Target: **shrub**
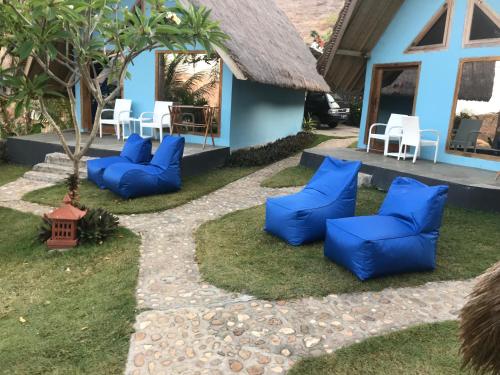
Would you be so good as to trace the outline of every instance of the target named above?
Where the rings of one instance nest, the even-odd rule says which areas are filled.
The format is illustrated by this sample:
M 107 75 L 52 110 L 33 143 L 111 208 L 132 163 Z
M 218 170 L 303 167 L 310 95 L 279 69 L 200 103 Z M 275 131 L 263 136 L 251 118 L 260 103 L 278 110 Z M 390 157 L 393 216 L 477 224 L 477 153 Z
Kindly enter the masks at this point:
M 115 234 L 118 228 L 119 221 L 118 217 L 101 208 L 95 209 L 86 209 L 87 211 L 86 215 L 79 221 L 77 235 L 80 244 L 89 243 L 100 244 Z M 42 222 L 39 228 L 38 236 L 38 240 L 43 243 L 50 239 L 52 232 L 52 221 L 46 217 L 43 217 Z M 85 207 L 79 207 L 84 211 Z
M 45 216 L 42 217 L 42 222 L 39 228 L 38 233 L 38 239 L 41 243 L 45 243 L 47 240 L 51 238 L 52 232 L 52 223 L 50 219 L 49 219 Z
M 310 132 L 315 129 L 320 125 L 318 121 L 309 113 L 308 115 L 304 117 L 303 121 L 302 130 L 306 132 Z
M 78 222 L 78 236 L 80 243 L 93 243 L 100 244 L 115 233 L 118 228 L 119 221 L 118 217 L 101 208 L 95 209 L 88 209 L 86 215 Z
M 315 139 L 315 135 L 308 132 L 301 132 L 296 135 L 283 138 L 263 146 L 240 150 L 233 152 L 229 158 L 227 164 L 234 167 L 262 166 L 270 164 L 288 157 L 312 145 Z

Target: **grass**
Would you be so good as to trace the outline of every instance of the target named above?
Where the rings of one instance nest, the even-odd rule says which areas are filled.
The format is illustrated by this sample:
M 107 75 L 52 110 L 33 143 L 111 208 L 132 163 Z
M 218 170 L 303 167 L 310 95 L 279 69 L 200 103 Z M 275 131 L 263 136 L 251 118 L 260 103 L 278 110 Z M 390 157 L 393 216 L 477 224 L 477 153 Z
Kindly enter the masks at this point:
M 263 181 L 261 184 L 262 187 L 275 188 L 279 188 L 301 186 L 305 185 L 312 177 L 316 170 L 299 165 L 295 166 L 284 169 L 272 176 Z
M 29 167 L 14 164 L 6 163 L 0 161 L 0 186 L 4 185 L 17 179 L 23 175 L 23 174 L 29 170 Z
M 100 207 L 106 209 L 115 214 L 135 214 L 162 211 L 182 205 L 190 201 L 215 191 L 232 182 L 255 172 L 259 168 L 253 167 L 240 167 L 238 168 L 222 168 L 211 171 L 204 174 L 183 179 L 183 187 L 179 192 L 168 194 L 137 198 L 130 200 L 125 200 L 107 190 L 101 190 L 91 183 L 87 181 L 82 181 L 80 193 L 81 197 L 81 202 L 86 206 L 95 208 Z M 30 192 L 25 195 L 23 199 L 31 202 L 53 206 L 59 205 L 62 198 L 66 192 L 66 188 L 62 183 L 54 186 Z
M 446 208 L 438 249 L 437 268 L 434 272 L 415 273 L 382 278 L 361 282 L 351 273 L 323 257 L 323 242 L 315 243 L 299 247 L 291 247 L 279 239 L 264 232 L 265 206 L 260 206 L 230 214 L 220 219 L 205 224 L 196 232 L 197 257 L 202 275 L 205 280 L 219 287 L 232 291 L 250 294 L 260 298 L 273 300 L 298 298 L 305 296 L 323 296 L 334 293 L 347 293 L 369 291 L 377 291 L 390 287 L 400 287 L 420 285 L 432 281 L 463 279 L 475 277 L 483 272 L 491 265 L 500 260 L 498 245 L 500 241 L 500 232 L 497 214 L 466 210 L 453 207 Z M 360 189 L 358 193 L 357 215 L 368 215 L 376 213 L 385 195 L 378 191 L 370 189 Z
M 456 322 L 439 323 L 419 326 L 387 335 L 368 339 L 360 343 L 341 349 L 334 354 L 301 360 L 290 370 L 289 375 L 328 375 L 332 374 L 339 375 L 378 375 L 395 374 L 448 375 L 469 374 L 469 372 L 461 370 L 461 363 L 459 355 L 458 326 Z
M 258 170 L 261 167 L 223 167 L 204 174 L 183 179 L 183 187 L 179 192 L 168 194 L 125 200 L 109 191 L 99 189 L 93 184 L 86 181 L 82 181 L 80 194 L 82 203 L 88 207 L 101 207 L 115 214 L 135 214 L 164 211 L 184 204 L 221 188 Z M 66 192 L 65 184 L 59 184 L 54 186 L 33 191 L 26 194 L 22 199 L 30 202 L 54 206 L 59 205 Z M 314 147 L 335 137 L 324 135 L 316 134 L 314 140 L 310 147 Z
M 83 246 L 63 254 L 49 254 L 45 246 L 34 242 L 41 218 L 0 207 L 0 326 L 0 374 L 123 374 L 135 312 L 135 288 L 138 271 L 139 239 L 129 231 L 120 228 L 118 237 L 110 240 L 99 246 Z

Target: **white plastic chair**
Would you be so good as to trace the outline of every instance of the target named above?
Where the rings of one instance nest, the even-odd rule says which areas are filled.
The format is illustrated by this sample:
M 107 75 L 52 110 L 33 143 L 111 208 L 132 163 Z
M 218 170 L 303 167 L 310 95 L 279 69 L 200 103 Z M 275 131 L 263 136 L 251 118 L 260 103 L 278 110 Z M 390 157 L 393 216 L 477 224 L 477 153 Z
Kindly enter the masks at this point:
M 369 130 L 368 142 L 367 147 L 367 154 L 370 150 L 371 140 L 376 139 L 380 140 L 384 142 L 384 156 L 397 156 L 397 154 L 389 154 L 389 143 L 394 140 L 400 142 L 402 134 L 403 128 L 403 118 L 407 117 L 406 115 L 398 114 L 391 114 L 391 115 L 387 124 L 380 123 L 376 123 L 372 124 Z M 383 134 L 374 133 L 374 130 L 380 127 L 385 127 L 385 130 Z
M 437 161 L 438 148 L 440 137 L 438 130 L 428 129 L 420 130 L 419 118 L 414 116 L 408 116 L 403 119 L 403 132 L 399 150 L 398 161 L 402 156 L 405 161 L 407 156 L 413 157 L 413 163 L 415 163 L 420 153 L 422 147 L 435 147 L 434 162 L 435 164 Z M 435 140 L 422 139 L 422 133 L 431 133 L 437 136 Z M 414 147 L 415 149 L 414 154 L 410 155 L 408 153 L 408 147 Z
M 103 109 L 102 113 L 109 112 L 113 112 L 113 119 L 103 119 L 101 113 L 100 123 L 100 138 L 102 138 L 102 125 L 113 125 L 115 128 L 115 132 L 117 136 L 117 139 L 120 139 L 120 126 L 130 123 L 130 118 L 132 103 L 132 101 L 127 99 L 116 99 L 114 109 Z
M 163 128 L 170 128 L 170 133 L 172 133 L 171 123 L 170 108 L 173 104 L 173 102 L 156 101 L 154 107 L 154 112 L 144 112 L 140 115 L 139 119 L 140 125 L 140 134 L 143 138 L 143 128 L 159 129 L 160 141 L 161 142 L 163 138 Z

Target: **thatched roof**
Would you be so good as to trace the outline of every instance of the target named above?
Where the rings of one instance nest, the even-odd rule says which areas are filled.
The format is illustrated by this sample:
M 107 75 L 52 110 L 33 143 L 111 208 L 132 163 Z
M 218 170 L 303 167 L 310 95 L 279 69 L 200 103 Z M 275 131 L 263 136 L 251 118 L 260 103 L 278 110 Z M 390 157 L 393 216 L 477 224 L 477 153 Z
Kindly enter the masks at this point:
M 413 70 L 395 70 L 392 74 L 388 74 L 385 78 L 382 83 L 382 87 L 381 91 L 382 95 L 401 96 L 415 96 L 415 89 L 417 85 L 417 73 Z
M 305 89 L 311 91 L 330 91 L 329 87 L 324 80 L 317 72 L 315 59 L 302 39 L 283 11 L 277 6 L 274 0 L 190 0 L 195 6 L 204 6 L 212 10 L 212 17 L 220 23 L 220 27 L 231 38 L 226 44 L 229 60 L 224 59 L 237 78 L 249 80 L 280 87 L 295 89 Z
M 492 99 L 496 67 L 497 61 L 481 61 L 479 62 L 468 62 L 464 63 L 462 73 L 461 84 L 459 92 L 459 100 L 480 101 L 488 102 Z
M 318 62 L 318 69 L 333 90 L 340 90 L 348 92 L 359 93 L 363 92 L 367 58 L 378 41 L 405 0 L 346 0 L 337 22 L 333 29 L 332 36 L 327 44 L 323 55 Z

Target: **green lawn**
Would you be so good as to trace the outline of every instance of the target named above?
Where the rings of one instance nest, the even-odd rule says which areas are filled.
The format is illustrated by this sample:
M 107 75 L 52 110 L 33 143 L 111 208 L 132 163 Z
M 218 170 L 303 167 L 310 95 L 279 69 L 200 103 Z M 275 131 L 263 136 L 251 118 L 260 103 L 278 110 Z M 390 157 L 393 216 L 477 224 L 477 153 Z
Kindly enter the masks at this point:
M 23 174 L 29 170 L 29 168 L 25 166 L 18 165 L 6 163 L 0 161 L 0 186 L 6 184 L 15 180 L 22 176 Z
M 110 240 L 99 246 L 84 246 L 63 254 L 49 254 L 45 246 L 34 242 L 41 218 L 0 207 L 0 374 L 118 374 L 123 373 L 135 314 L 135 288 L 138 271 L 139 239 L 129 231 L 120 229 L 118 238 Z
M 107 190 L 101 190 L 91 183 L 86 181 L 82 181 L 80 194 L 82 203 L 89 207 L 100 207 L 106 209 L 115 214 L 133 214 L 153 212 L 157 212 L 176 207 L 215 191 L 232 182 L 255 172 L 259 168 L 253 167 L 242 167 L 238 168 L 220 168 L 198 176 L 184 178 L 182 188 L 179 192 L 168 194 L 125 200 Z M 32 202 L 54 206 L 59 205 L 66 192 L 66 187 L 62 184 L 30 192 L 23 197 L 23 199 Z
M 305 359 L 298 362 L 288 374 L 293 375 L 378 375 L 401 374 L 436 375 L 450 375 L 469 374 L 469 371 L 461 371 L 461 361 L 459 355 L 458 326 L 456 322 L 445 322 L 416 327 L 384 336 L 372 338 L 357 344 L 342 349 L 331 355 Z
M 333 293 L 344 293 L 381 290 L 388 287 L 399 287 L 420 285 L 427 282 L 443 280 L 466 279 L 479 275 L 491 265 L 500 260 L 498 248 L 500 237 L 498 214 L 473 211 L 450 207 L 445 210 L 444 220 L 438 249 L 437 268 L 434 272 L 419 273 L 402 275 L 361 282 L 349 272 L 323 257 L 323 242 L 297 247 L 289 246 L 281 240 L 264 232 L 265 210 L 264 206 L 258 207 L 232 213 L 222 218 L 205 224 L 196 233 L 197 257 L 204 280 L 227 290 L 251 294 L 259 298 L 270 299 L 287 299 L 305 296 L 323 296 Z M 386 194 L 370 189 L 360 189 L 358 193 L 357 215 L 367 215 L 376 213 Z
M 271 188 L 279 188 L 301 186 L 306 185 L 313 175 L 316 170 L 299 165 L 284 169 L 272 176 L 262 182 L 260 186 Z

